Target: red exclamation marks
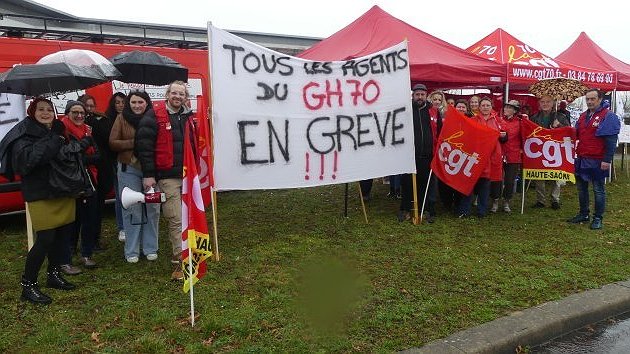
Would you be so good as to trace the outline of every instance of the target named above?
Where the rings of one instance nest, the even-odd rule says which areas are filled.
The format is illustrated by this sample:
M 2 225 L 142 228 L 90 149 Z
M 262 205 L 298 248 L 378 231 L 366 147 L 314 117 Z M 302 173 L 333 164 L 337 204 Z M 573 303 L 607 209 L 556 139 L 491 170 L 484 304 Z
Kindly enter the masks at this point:
M 322 180 L 324 179 L 324 154 L 320 154 L 320 174 L 319 179 Z
M 306 171 L 305 180 L 309 180 L 310 178 L 309 174 L 310 164 L 309 153 L 307 152 L 305 153 L 306 165 Z
M 334 162 L 332 178 L 335 179 L 336 179 L 336 175 L 338 162 L 338 153 L 335 149 L 334 154 Z

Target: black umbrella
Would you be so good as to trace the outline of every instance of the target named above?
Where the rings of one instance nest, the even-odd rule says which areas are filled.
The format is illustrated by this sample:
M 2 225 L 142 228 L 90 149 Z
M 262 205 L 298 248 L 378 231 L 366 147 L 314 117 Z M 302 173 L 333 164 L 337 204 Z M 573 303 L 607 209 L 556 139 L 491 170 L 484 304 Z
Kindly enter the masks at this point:
M 136 50 L 134 51 L 120 53 L 114 56 L 109 59 L 114 65 L 124 76 L 119 80 L 129 83 L 134 83 L 156 85 L 165 85 L 177 80 L 187 82 L 188 78 L 188 69 L 172 59 L 154 52 L 148 51 L 140 51 Z
M 0 75 L 0 92 L 36 96 L 44 94 L 50 94 L 84 89 L 110 81 L 106 77 L 96 70 L 86 67 L 80 67 L 65 63 L 55 63 L 53 64 L 40 64 L 18 65 Z

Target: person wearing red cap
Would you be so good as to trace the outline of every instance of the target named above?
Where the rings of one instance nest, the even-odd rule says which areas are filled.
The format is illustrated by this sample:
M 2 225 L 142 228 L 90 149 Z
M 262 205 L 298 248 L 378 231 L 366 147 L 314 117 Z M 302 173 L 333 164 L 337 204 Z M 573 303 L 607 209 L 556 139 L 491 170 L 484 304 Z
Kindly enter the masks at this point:
M 570 119 L 571 115 L 571 114 L 567 109 L 568 104 L 566 100 L 563 100 L 559 102 L 557 112 L 558 112 L 563 114 Z

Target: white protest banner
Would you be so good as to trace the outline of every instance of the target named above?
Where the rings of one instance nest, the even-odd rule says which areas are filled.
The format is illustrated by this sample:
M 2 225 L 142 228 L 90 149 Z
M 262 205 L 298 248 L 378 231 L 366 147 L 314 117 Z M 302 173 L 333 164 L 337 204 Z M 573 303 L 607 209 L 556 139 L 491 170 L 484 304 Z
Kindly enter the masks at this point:
M 342 183 L 383 176 L 415 172 L 413 129 L 411 108 L 409 62 L 406 42 L 371 55 L 346 61 L 317 62 L 294 57 L 273 51 L 244 40 L 225 31 L 209 26 L 212 88 L 215 186 L 216 190 L 293 188 Z
M 0 93 L 0 140 L 20 121 L 26 116 L 25 101 L 25 96 L 21 95 Z

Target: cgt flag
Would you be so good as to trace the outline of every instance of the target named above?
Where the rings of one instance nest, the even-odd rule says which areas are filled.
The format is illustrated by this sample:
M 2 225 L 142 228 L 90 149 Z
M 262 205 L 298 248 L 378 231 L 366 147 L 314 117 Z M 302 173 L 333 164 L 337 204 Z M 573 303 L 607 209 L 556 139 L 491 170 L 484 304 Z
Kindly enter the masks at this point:
M 470 195 L 477 181 L 489 162 L 491 154 L 498 142 L 499 132 L 476 123 L 453 108 L 449 106 L 444 118 L 444 123 L 437 142 L 437 148 L 431 166 L 434 174 L 445 183 L 465 195 Z
M 205 275 L 206 271 L 206 259 L 210 257 L 212 253 L 208 230 L 208 226 L 204 209 L 204 205 L 198 171 L 198 163 L 192 150 L 192 143 L 190 137 L 190 124 L 186 124 L 186 128 L 184 146 L 183 177 L 182 186 L 182 252 L 184 280 L 183 291 L 188 293 L 192 283 L 193 285 Z M 192 272 L 190 268 L 190 262 L 192 256 Z
M 201 187 L 201 191 L 204 202 L 204 207 L 208 207 L 211 202 L 211 190 L 214 184 L 213 179 L 212 146 L 212 133 L 209 125 L 207 104 L 206 106 L 204 96 L 198 95 L 197 98 L 197 107 L 196 118 L 198 129 L 198 133 L 197 150 L 200 156 L 198 173 Z
M 523 171 L 525 179 L 540 180 L 556 180 L 569 181 L 575 183 L 574 151 L 575 145 L 575 130 L 571 127 L 566 127 L 550 129 L 543 128 L 528 119 L 522 119 L 521 132 L 523 143 Z

